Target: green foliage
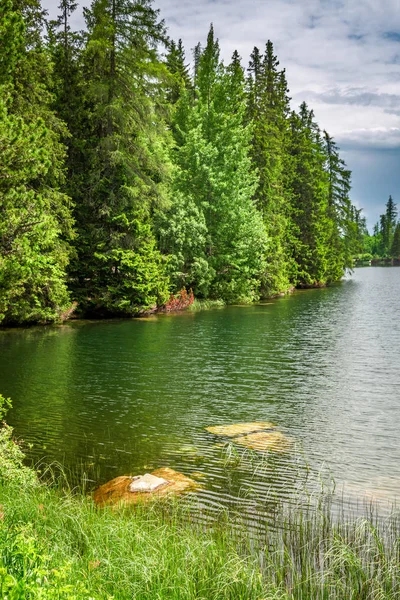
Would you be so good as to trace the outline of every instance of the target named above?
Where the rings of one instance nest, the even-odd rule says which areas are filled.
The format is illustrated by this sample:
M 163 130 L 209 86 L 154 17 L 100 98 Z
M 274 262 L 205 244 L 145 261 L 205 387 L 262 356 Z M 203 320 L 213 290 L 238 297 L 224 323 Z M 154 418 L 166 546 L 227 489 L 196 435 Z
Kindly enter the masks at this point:
M 259 278 L 263 271 L 266 240 L 261 217 L 252 201 L 257 179 L 251 168 L 250 151 L 251 128 L 243 123 L 246 112 L 243 71 L 236 55 L 229 68 L 224 68 L 219 59 L 219 47 L 211 27 L 205 49 L 198 52 L 195 83 L 195 100 L 192 106 L 189 92 L 183 94 L 176 112 L 176 142 L 178 146 L 174 151 L 174 159 L 177 165 L 174 181 L 175 199 L 161 232 L 162 247 L 174 256 L 171 261 L 173 281 L 193 288 L 194 292 L 204 297 L 221 298 L 227 301 L 256 297 Z
M 339 270 L 351 269 L 354 264 L 354 258 L 362 249 L 362 235 L 366 229 L 365 220 L 361 215 L 361 210 L 357 210 L 352 204 L 349 196 L 351 188 L 351 173 L 346 167 L 344 161 L 340 158 L 339 149 L 331 136 L 325 130 L 323 134 L 324 148 L 326 156 L 326 170 L 329 176 L 328 199 L 328 215 L 333 222 L 330 243 L 334 253 L 334 259 Z
M 325 161 L 320 132 L 314 120 L 314 113 L 303 103 L 300 108 L 300 114 L 292 113 L 290 119 L 291 133 L 290 137 L 289 154 L 288 184 L 291 191 L 291 218 L 293 223 L 292 234 L 293 255 L 297 264 L 297 283 L 303 286 L 324 284 L 330 280 L 340 278 L 340 272 L 335 273 L 335 277 L 330 277 L 329 270 L 336 265 L 331 264 L 330 247 L 329 241 L 333 224 L 328 214 L 328 201 L 329 179 L 328 175 L 324 169 Z
M 178 290 L 182 288 L 193 289 L 196 295 L 207 296 L 215 273 L 210 266 L 206 255 L 207 231 L 207 226 L 204 214 L 192 198 L 183 196 L 179 189 L 179 184 L 177 180 L 173 204 L 167 211 L 160 212 L 157 219 L 160 250 L 169 255 L 168 270 L 173 289 Z
M 1 551 L 0 564 L 0 592 L 2 600 L 20 600 L 24 599 L 47 600 L 91 600 L 83 582 L 70 584 L 72 576 L 72 564 L 64 560 L 61 565 L 52 558 L 48 551 L 45 539 L 38 539 L 33 523 L 29 523 L 22 526 L 15 525 L 8 529 L 0 527 L 0 547 Z
M 385 213 L 381 214 L 379 221 L 374 227 L 372 236 L 366 231 L 363 241 L 363 251 L 373 255 L 374 259 L 397 259 L 400 255 L 400 222 L 396 222 L 397 218 L 397 208 L 391 195 L 386 204 L 386 209 Z
M 68 260 L 68 245 L 61 239 L 69 218 L 67 198 L 56 190 L 43 185 L 37 188 L 35 182 L 47 176 L 52 168 L 53 150 L 48 130 L 40 120 L 26 124 L 21 117 L 8 113 L 6 101 L 0 99 L 0 146 L 2 150 L 0 169 L 0 324 L 57 320 L 68 305 L 69 301 L 65 283 L 65 270 Z
M 169 139 L 158 104 L 159 95 L 158 86 L 165 71 L 157 56 L 156 45 L 164 39 L 164 26 L 147 0 L 135 3 L 124 0 L 96 0 L 89 9 L 85 9 L 88 35 L 82 58 L 85 86 L 80 118 L 81 130 L 75 132 L 74 148 L 80 145 L 85 167 L 72 155 L 69 165 L 72 183 L 70 192 L 76 203 L 75 213 L 79 238 L 76 245 L 77 254 L 70 271 L 73 290 L 83 310 L 104 313 L 130 314 L 164 301 L 168 296 L 168 281 L 165 271 L 165 262 L 156 247 L 151 216 L 154 210 L 166 201 L 165 189 L 169 168 L 167 154 Z
M 281 70 L 271 41 L 267 42 L 264 53 L 255 48 L 251 56 L 247 81 L 236 50 L 228 67 L 220 61 L 219 48 L 212 26 L 204 49 L 199 43 L 194 50 L 194 72 L 191 78 L 181 39 L 176 43 L 167 39 L 164 23 L 150 0 L 95 0 L 85 10 L 86 32 L 74 32 L 70 20 L 79 3 L 72 0 L 59 0 L 59 18 L 48 23 L 39 0 L 4 0 L 0 7 L 0 117 L 0 324 L 55 321 L 67 313 L 71 295 L 83 315 L 132 315 L 164 304 L 171 292 L 192 288 L 198 298 L 227 301 L 248 301 L 286 291 L 292 286 L 324 285 L 341 278 L 366 243 L 370 253 L 393 257 L 396 213 L 393 201 L 380 221 L 379 236 L 369 240 L 361 213 L 350 203 L 350 174 L 333 139 L 325 131 L 323 136 L 306 104 L 292 114 L 285 70 Z
M 346 270 L 353 267 L 355 257 L 362 248 L 362 238 L 365 228 L 365 222 L 361 216 L 361 211 L 356 210 L 349 199 L 351 173 L 339 155 L 338 149 L 334 141 L 326 131 L 322 136 L 311 109 L 303 102 L 299 114 L 292 113 L 290 117 L 290 138 L 288 146 L 287 184 L 290 191 L 291 231 L 290 241 L 294 258 L 297 265 L 296 284 L 302 287 L 327 284 L 340 280 Z
M 166 57 L 166 66 L 172 77 L 169 83 L 167 91 L 167 101 L 174 105 L 179 99 L 185 89 L 190 90 L 192 86 L 189 73 L 189 70 L 185 60 L 185 53 L 181 39 L 180 38 L 177 45 L 174 41 L 170 41 L 169 46 L 169 50 Z
M 258 48 L 254 48 L 249 65 L 247 117 L 252 124 L 252 136 L 251 153 L 253 164 L 259 175 L 259 182 L 254 196 L 257 206 L 263 217 L 266 234 L 269 241 L 267 255 L 267 268 L 261 280 L 262 294 L 266 296 L 284 291 L 290 287 L 296 268 L 290 253 L 289 243 L 290 235 L 290 212 L 288 208 L 290 204 L 290 193 L 285 184 L 286 172 L 285 156 L 287 151 L 289 99 L 285 71 L 278 71 L 279 62 L 274 54 L 272 41 L 268 41 L 263 56 Z
M 31 487 L 37 484 L 37 479 L 35 473 L 29 468 L 25 466 L 23 462 L 25 457 L 19 445 L 13 440 L 13 429 L 3 422 L 0 426 L 0 484 L 6 483 L 13 486 Z M 11 408 L 11 400 L 4 398 L 0 393 L 0 419 L 3 419 L 9 408 Z
M 97 509 L 90 499 L 39 486 L 28 491 L 3 484 L 0 488 L 2 517 L 0 524 L 0 587 L 4 599 L 27 598 L 81 600 L 97 599 L 176 600 L 292 600 L 326 598 L 333 600 L 352 598 L 359 600 L 395 600 L 400 593 L 399 550 L 399 521 L 397 513 L 385 520 L 373 517 L 371 509 L 365 518 L 345 517 L 341 505 L 336 513 L 327 499 L 322 497 L 316 507 L 300 502 L 292 509 L 277 508 L 273 525 L 269 528 L 270 515 L 262 514 L 259 528 L 249 530 L 248 523 L 235 512 L 221 514 L 213 521 L 191 517 L 190 505 L 170 501 L 123 510 Z
M 25 27 L 21 12 L 13 10 L 13 5 L 12 0 L 3 0 L 0 6 L 0 46 L 2 50 L 0 57 L 0 85 L 4 85 L 12 80 L 14 72 L 16 68 L 24 41 Z
M 3 421 L 8 411 L 11 407 L 11 402 L 10 398 L 4 398 L 0 393 L 0 421 Z
M 381 227 L 382 243 L 382 254 L 386 256 L 390 256 L 396 226 L 397 212 L 396 204 L 394 202 L 390 195 L 386 205 L 386 210 L 384 215 L 381 215 L 380 222 Z
M 68 126 L 68 131 L 64 131 L 63 141 L 67 148 L 69 161 L 78 160 L 79 154 L 79 145 L 73 134 L 79 130 L 81 110 L 84 98 L 83 91 L 84 86 L 80 61 L 83 42 L 82 34 L 72 31 L 70 25 L 70 18 L 78 6 L 76 2 L 69 0 L 61 0 L 59 6 L 60 14 L 57 20 L 47 23 L 47 48 L 53 64 L 52 77 L 50 84 L 52 95 L 52 105 L 60 118 Z
M 397 223 L 394 233 L 393 237 L 393 241 L 391 247 L 391 256 L 394 258 L 400 259 L 400 223 Z
M 62 164 L 64 157 L 64 149 L 60 143 L 58 130 L 62 130 L 62 125 L 49 108 L 49 98 L 45 85 L 50 75 L 47 58 L 41 46 L 40 32 L 41 20 L 40 5 L 33 0 L 29 3 L 20 3 L 21 8 L 14 8 L 13 2 L 7 2 L 2 6 L 0 28 L 4 42 L 9 45 L 5 48 L 6 60 L 1 62 L 0 79 L 2 83 L 0 90 L 0 324 L 56 320 L 68 306 L 69 300 L 65 282 L 65 270 L 69 257 L 68 239 L 71 235 L 71 218 L 68 198 L 59 190 L 63 180 Z

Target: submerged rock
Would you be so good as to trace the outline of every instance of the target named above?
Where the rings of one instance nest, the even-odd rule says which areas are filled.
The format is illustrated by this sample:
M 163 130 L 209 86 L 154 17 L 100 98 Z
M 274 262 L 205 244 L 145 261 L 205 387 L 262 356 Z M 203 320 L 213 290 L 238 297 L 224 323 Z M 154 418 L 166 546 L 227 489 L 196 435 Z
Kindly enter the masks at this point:
M 118 477 L 101 486 L 94 492 L 93 496 L 95 503 L 102 506 L 107 505 L 129 505 L 148 501 L 152 499 L 168 495 L 178 495 L 184 492 L 192 491 L 199 487 L 199 484 L 184 475 L 169 468 L 161 468 L 154 471 L 150 474 L 135 477 L 125 476 Z
M 253 450 L 282 452 L 288 449 L 290 442 L 288 438 L 280 431 L 274 431 L 270 432 L 258 432 L 238 437 L 234 439 L 235 443 L 239 444 Z
M 217 426 L 207 427 L 206 430 L 214 434 L 229 437 L 235 443 L 257 451 L 269 451 L 282 452 L 286 451 L 290 444 L 290 440 L 283 433 L 276 429 L 275 425 L 269 422 L 252 422 L 250 423 L 243 423 L 221 426 Z
M 228 425 L 207 427 L 206 430 L 216 435 L 220 435 L 230 437 L 235 437 L 241 435 L 273 429 L 277 426 L 269 422 L 252 422 L 250 423 L 243 423 Z

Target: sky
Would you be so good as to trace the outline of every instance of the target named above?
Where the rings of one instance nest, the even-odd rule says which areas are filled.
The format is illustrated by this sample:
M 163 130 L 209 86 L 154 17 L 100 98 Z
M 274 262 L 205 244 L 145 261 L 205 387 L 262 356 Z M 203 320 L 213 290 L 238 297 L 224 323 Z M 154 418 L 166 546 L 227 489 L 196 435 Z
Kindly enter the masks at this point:
M 214 24 L 215 34 L 219 38 L 222 58 L 228 63 L 234 50 L 238 50 L 246 67 L 253 47 L 263 48 L 268 39 L 272 39 L 281 67 L 286 69 L 292 104 L 295 109 L 305 100 L 314 111 L 317 122 L 333 136 L 341 149 L 341 155 L 353 174 L 352 200 L 356 207 L 363 208 L 370 230 L 378 219 L 390 194 L 398 204 L 400 213 L 400 0 L 155 0 L 154 6 L 160 9 L 160 16 L 165 20 L 170 37 L 176 40 L 182 38 L 190 62 L 192 48 L 199 42 L 205 42 L 210 23 Z M 51 17 L 56 16 L 59 0 L 41 0 Z M 73 16 L 72 25 L 79 29 L 85 27 L 80 9 Z M 89 6 L 90 0 L 78 0 L 80 6 Z

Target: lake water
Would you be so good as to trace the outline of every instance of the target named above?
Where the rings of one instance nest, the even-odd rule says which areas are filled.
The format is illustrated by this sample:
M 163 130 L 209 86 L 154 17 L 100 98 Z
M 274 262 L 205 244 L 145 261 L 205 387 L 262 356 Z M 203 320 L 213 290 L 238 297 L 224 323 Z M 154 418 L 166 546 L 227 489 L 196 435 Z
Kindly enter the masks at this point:
M 202 502 L 211 508 L 240 495 L 242 503 L 260 501 L 269 494 L 288 499 L 309 474 L 312 480 L 330 473 L 350 497 L 371 496 L 386 503 L 400 495 L 400 318 L 400 268 L 368 268 L 356 270 L 351 278 L 328 289 L 304 291 L 262 305 L 236 306 L 202 312 L 165 315 L 150 319 L 97 322 L 75 322 L 59 327 L 0 331 L 0 393 L 12 397 L 14 406 L 8 418 L 33 459 L 64 464 L 73 483 L 80 483 L 84 472 L 91 488 L 118 475 L 142 473 L 165 465 L 203 481 Z M 224 447 L 226 439 L 206 432 L 205 427 L 251 421 L 272 421 L 293 441 L 286 453 L 248 455 L 240 446 Z

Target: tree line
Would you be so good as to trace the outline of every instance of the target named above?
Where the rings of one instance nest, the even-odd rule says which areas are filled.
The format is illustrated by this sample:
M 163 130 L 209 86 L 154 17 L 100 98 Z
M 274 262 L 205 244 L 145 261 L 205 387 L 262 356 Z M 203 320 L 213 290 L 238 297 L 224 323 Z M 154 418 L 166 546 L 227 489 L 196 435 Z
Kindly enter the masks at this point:
M 38 0 L 2 0 L 0 7 L 0 323 L 52 322 L 65 316 L 74 301 L 84 315 L 133 315 L 164 304 L 172 293 L 192 289 L 196 297 L 246 302 L 288 291 L 292 287 L 321 286 L 339 280 L 361 250 L 363 241 L 362 218 L 350 199 L 351 176 L 332 137 L 317 125 L 313 112 L 304 102 L 297 111 L 291 109 L 285 70 L 280 68 L 271 40 L 262 50 L 254 47 L 247 70 L 236 51 L 227 66 L 221 61 L 219 44 L 211 25 L 205 46 L 195 46 L 191 69 L 181 41 L 169 40 L 164 22 L 150 0 L 93 0 L 89 9 L 84 7 L 85 31 L 73 31 L 70 18 L 79 5 L 72 0 L 60 0 L 58 19 L 49 21 Z
M 381 214 L 379 220 L 374 226 L 372 235 L 370 235 L 364 223 L 364 241 L 363 254 L 359 257 L 361 261 L 380 260 L 400 260 L 400 220 L 397 220 L 398 215 L 397 206 L 392 197 L 390 195 L 385 207 L 385 212 Z

